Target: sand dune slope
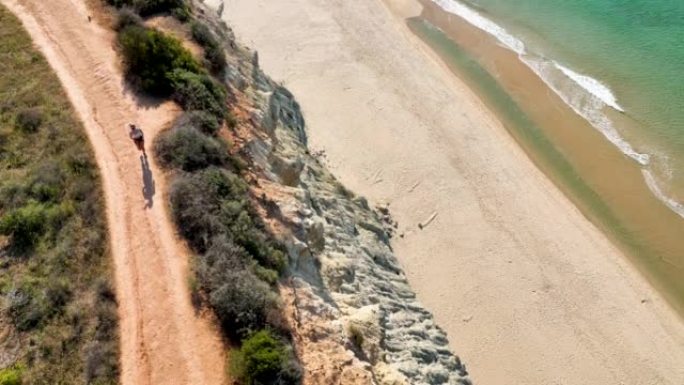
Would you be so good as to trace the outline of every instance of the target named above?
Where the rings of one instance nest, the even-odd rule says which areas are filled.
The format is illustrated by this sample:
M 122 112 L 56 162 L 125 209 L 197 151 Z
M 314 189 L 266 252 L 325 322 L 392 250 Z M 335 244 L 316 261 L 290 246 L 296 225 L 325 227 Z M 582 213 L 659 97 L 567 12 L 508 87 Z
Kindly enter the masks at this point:
M 113 48 L 114 34 L 88 20 L 88 10 L 83 0 L 0 0 L 18 16 L 63 83 L 68 95 L 84 124 L 102 172 L 111 242 L 111 252 L 114 259 L 121 326 L 122 374 L 121 383 L 126 385 L 169 384 L 220 384 L 224 382 L 224 361 L 220 337 L 209 320 L 195 313 L 190 301 L 186 275 L 188 251 L 176 237 L 168 217 L 162 193 L 165 189 L 162 176 L 152 159 L 146 164 L 128 138 L 125 124 L 130 121 L 138 122 L 145 132 L 148 143 L 178 113 L 172 104 L 152 105 L 134 100 L 125 90 Z

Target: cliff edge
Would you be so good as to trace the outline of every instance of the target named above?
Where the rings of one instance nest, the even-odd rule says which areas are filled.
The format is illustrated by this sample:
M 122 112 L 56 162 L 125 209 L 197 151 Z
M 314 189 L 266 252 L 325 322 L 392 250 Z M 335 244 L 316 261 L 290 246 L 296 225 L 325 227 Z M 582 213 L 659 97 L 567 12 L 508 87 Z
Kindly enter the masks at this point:
M 371 209 L 367 201 L 344 188 L 324 166 L 308 151 L 304 118 L 292 94 L 266 76 L 259 68 L 257 53 L 239 45 L 232 31 L 218 16 L 223 7 L 213 10 L 198 2 L 195 7 L 203 14 L 199 16 L 225 43 L 228 65 L 223 79 L 230 91 L 231 107 L 238 124 L 231 134 L 232 149 L 248 160 L 247 174 L 254 203 L 268 227 L 287 246 L 290 262 L 289 276 L 280 285 L 281 294 L 286 302 L 287 318 L 294 335 L 296 349 L 304 370 L 304 384 L 471 384 L 464 365 L 449 349 L 447 335 L 435 323 L 432 316 L 417 300 L 390 246 L 391 226 L 387 213 Z

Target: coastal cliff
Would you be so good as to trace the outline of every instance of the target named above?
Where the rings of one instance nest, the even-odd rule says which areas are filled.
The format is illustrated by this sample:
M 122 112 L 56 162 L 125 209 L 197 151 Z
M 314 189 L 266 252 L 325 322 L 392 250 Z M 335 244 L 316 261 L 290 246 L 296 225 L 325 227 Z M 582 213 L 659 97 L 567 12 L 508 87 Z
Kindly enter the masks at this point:
M 449 349 L 447 336 L 435 323 L 432 316 L 416 299 L 399 264 L 393 254 L 389 241 L 392 226 L 387 214 L 371 209 L 367 201 L 344 188 L 308 150 L 304 118 L 292 94 L 266 76 L 259 68 L 257 53 L 239 45 L 229 27 L 219 20 L 218 12 L 196 3 L 201 18 L 224 40 L 228 63 L 223 82 L 228 86 L 236 128 L 230 133 L 233 150 L 247 160 L 247 174 L 254 203 L 267 226 L 288 249 L 291 270 L 279 288 L 286 307 L 288 323 L 293 332 L 296 350 L 304 370 L 304 384 L 365 383 L 390 384 L 470 384 L 465 367 Z

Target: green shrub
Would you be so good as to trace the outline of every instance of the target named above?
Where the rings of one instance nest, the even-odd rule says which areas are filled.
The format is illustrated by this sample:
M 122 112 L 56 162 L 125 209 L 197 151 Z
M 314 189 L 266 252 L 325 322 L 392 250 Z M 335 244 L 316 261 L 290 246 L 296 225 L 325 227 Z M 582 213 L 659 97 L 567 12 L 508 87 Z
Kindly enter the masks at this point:
M 193 39 L 204 48 L 204 55 L 210 69 L 214 72 L 219 72 L 223 71 L 227 64 L 224 50 L 222 48 L 219 42 L 207 26 L 203 23 L 196 21 L 191 24 L 191 31 Z
M 207 250 L 213 237 L 225 234 L 242 247 L 258 262 L 265 267 L 281 272 L 285 269 L 286 262 L 285 255 L 272 244 L 255 216 L 247 199 L 247 186 L 240 178 L 231 172 L 213 167 L 210 167 L 192 174 L 179 177 L 172 186 L 170 194 L 172 213 L 181 233 L 200 254 Z
M 178 126 L 190 126 L 195 128 L 208 135 L 213 136 L 220 130 L 220 123 L 214 115 L 206 111 L 188 111 L 179 117 L 175 124 Z
M 18 366 L 12 366 L 14 367 L 7 368 L 0 370 L 0 385 L 22 385 L 22 375 L 23 369 Z
M 65 186 L 65 175 L 60 165 L 50 162 L 46 162 L 36 167 L 31 174 L 28 190 L 30 197 L 42 202 L 56 202 L 60 200 Z
M 239 177 L 227 171 L 213 167 L 209 167 L 196 173 L 182 176 L 176 179 L 170 190 L 170 198 L 173 218 L 178 225 L 181 234 L 189 241 L 191 246 L 202 253 L 208 249 L 211 239 L 220 235 L 226 235 L 232 238 L 229 224 L 235 219 L 235 215 L 223 215 L 228 208 L 237 213 L 245 212 L 248 208 L 248 203 L 246 199 L 247 187 Z
M 35 202 L 31 202 L 26 205 L 12 211 L 0 218 L 0 234 L 11 236 L 13 245 L 21 249 L 25 249 L 33 246 L 36 241 L 43 233 L 46 227 L 46 222 L 48 218 L 48 207 L 44 204 Z
M 186 110 L 200 110 L 209 112 L 216 117 L 219 121 L 223 121 L 227 112 L 226 101 L 226 93 L 222 85 L 221 85 L 208 75 L 200 74 L 185 70 L 177 69 L 170 74 L 174 90 L 174 99 Z
M 69 284 L 62 279 L 54 279 L 49 281 L 43 295 L 45 299 L 46 303 L 53 313 L 59 312 L 69 301 L 72 297 L 72 293 Z
M 190 20 L 191 16 L 191 12 L 190 8 L 186 5 L 183 5 L 185 6 L 175 8 L 171 10 L 171 13 L 173 17 L 174 17 L 181 22 L 185 23 L 186 22 Z
M 182 70 L 182 73 L 195 74 L 200 72 L 200 67 L 190 52 L 183 47 L 180 41 L 159 31 L 134 25 L 124 28 L 119 34 L 118 39 L 122 52 L 127 76 L 132 84 L 149 93 L 161 96 L 170 95 L 174 90 L 174 81 L 172 81 L 172 73 Z
M 218 45 L 218 43 L 212 32 L 210 30 L 203 22 L 196 21 L 191 24 L 191 30 L 192 38 L 199 44 L 203 47 L 214 46 Z
M 93 341 L 86 347 L 84 357 L 85 364 L 84 375 L 86 384 L 94 384 L 105 383 L 106 379 L 118 378 L 118 353 L 115 345 L 110 343 L 106 343 L 99 341 Z
M 271 269 L 259 265 L 253 266 L 253 270 L 256 276 L 263 281 L 271 285 L 275 285 L 277 283 L 279 276 L 278 271 Z
M 211 165 L 221 165 L 226 164 L 228 155 L 228 150 L 224 142 L 219 139 L 212 138 L 207 136 L 191 126 L 185 125 L 177 126 L 161 134 L 155 141 L 155 152 L 159 159 L 161 164 L 167 167 L 179 168 L 185 171 L 192 171 L 205 168 Z
M 227 64 L 225 53 L 223 49 L 219 46 L 210 46 L 205 49 L 204 55 L 210 69 L 212 71 L 215 73 L 219 73 L 224 70 Z
M 25 184 L 18 181 L 9 180 L 0 185 L 0 209 L 10 208 L 9 209 L 21 206 L 25 204 L 28 198 L 27 194 L 28 192 Z
M 115 31 L 121 31 L 126 28 L 132 26 L 142 26 L 143 22 L 141 18 L 131 7 L 125 7 L 118 11 L 117 20 L 115 26 Z
M 263 384 L 292 384 L 297 383 L 300 376 L 300 371 L 295 362 L 291 350 L 281 340 L 276 337 L 268 330 L 262 330 L 253 334 L 243 342 L 239 352 L 235 358 L 236 360 L 235 366 L 238 376 L 245 380 L 246 384 L 250 385 Z
M 244 335 L 265 325 L 269 309 L 277 309 L 276 295 L 267 284 L 261 281 L 252 273 L 248 270 L 222 270 L 228 261 L 221 259 L 215 261 L 208 261 L 200 265 L 199 276 L 202 282 L 202 287 L 207 291 L 210 304 L 221 323 L 223 329 L 231 334 Z
M 16 329 L 20 331 L 27 331 L 36 328 L 41 324 L 43 320 L 49 316 L 50 310 L 41 296 L 34 293 L 28 288 L 12 289 L 7 295 L 8 305 L 8 313 Z
M 29 284 L 25 283 L 20 286 L 9 291 L 6 297 L 8 305 L 8 313 L 13 323 L 18 330 L 25 331 L 40 327 L 44 321 L 57 314 L 61 314 L 66 306 L 72 298 L 72 291 L 68 282 L 62 279 L 54 278 L 41 283 L 43 290 L 37 291 L 34 287 L 33 283 Z
M 19 112 L 16 118 L 16 127 L 21 130 L 25 132 L 36 132 L 42 123 L 43 119 L 42 111 L 36 108 L 29 108 Z

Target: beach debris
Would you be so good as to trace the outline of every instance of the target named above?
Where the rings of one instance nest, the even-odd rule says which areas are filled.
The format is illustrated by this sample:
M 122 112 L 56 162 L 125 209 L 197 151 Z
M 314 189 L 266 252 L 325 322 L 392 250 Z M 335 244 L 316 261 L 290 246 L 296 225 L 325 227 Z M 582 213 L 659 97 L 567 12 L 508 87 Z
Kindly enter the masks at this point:
M 469 315 L 467 316 L 462 318 L 462 320 L 464 323 L 468 323 L 469 322 L 473 319 L 473 315 Z
M 382 175 L 383 171 L 382 169 L 377 169 L 371 176 L 366 179 L 374 181 L 371 183 L 376 184 L 377 184 L 383 181 Z
M 419 229 L 421 229 L 421 230 L 427 227 L 437 216 L 437 211 L 434 211 L 427 220 L 418 224 Z
M 408 190 L 409 193 L 413 192 L 421 183 L 422 181 L 418 180 L 420 181 L 415 182 Z

